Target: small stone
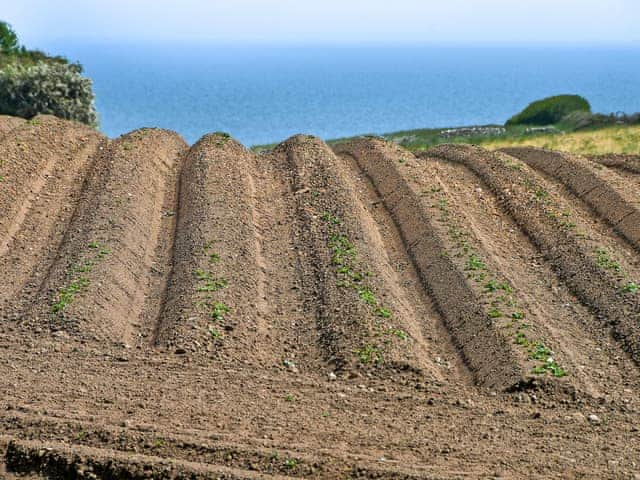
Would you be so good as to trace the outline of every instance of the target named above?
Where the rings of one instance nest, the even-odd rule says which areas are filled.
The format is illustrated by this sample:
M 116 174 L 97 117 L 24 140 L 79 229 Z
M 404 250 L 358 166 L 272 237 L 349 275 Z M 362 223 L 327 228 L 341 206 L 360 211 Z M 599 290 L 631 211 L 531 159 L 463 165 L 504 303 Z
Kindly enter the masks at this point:
M 283 361 L 283 365 L 285 366 L 291 371 L 295 373 L 299 372 L 298 371 L 298 369 L 296 365 L 293 361 L 286 359 Z
M 328 375 L 328 377 L 330 381 L 333 381 L 337 380 L 337 377 L 335 373 L 334 372 L 330 372 Z
M 595 414 L 589 414 L 587 418 L 591 424 L 597 425 L 601 423 L 601 419 Z

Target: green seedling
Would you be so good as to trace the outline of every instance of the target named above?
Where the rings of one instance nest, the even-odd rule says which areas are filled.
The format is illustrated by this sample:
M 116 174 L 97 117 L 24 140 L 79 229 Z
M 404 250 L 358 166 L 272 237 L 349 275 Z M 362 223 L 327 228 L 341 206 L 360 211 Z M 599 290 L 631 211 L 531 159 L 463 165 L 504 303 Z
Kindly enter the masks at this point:
M 377 305 L 377 300 L 373 293 L 369 287 L 365 287 L 358 290 L 359 298 L 367 304 L 373 306 Z
M 616 273 L 620 273 L 622 269 L 621 265 L 616 261 L 612 259 L 608 251 L 605 248 L 599 247 L 595 249 L 597 265 L 603 269 L 615 271 Z
M 490 309 L 487 314 L 489 317 L 490 318 L 499 318 L 503 316 L 503 313 L 498 309 L 494 307 L 495 308 Z
M 465 268 L 465 270 L 470 270 L 474 271 L 481 270 L 485 270 L 486 268 L 486 264 L 475 254 L 471 254 L 468 259 Z
M 390 329 L 389 332 L 390 334 L 395 336 L 405 341 L 409 338 L 408 334 L 404 331 L 400 329 Z
M 391 317 L 392 316 L 391 311 L 383 307 L 379 307 L 374 310 L 374 314 L 379 317 L 387 319 Z
M 196 269 L 194 272 L 195 277 L 199 280 L 211 280 L 212 278 L 210 273 L 205 271 L 201 269 Z
M 210 310 L 209 314 L 212 319 L 216 321 L 223 320 L 225 315 L 230 312 L 230 308 L 222 302 L 217 302 L 212 305 L 212 309 Z
M 530 343 L 526 336 L 523 332 L 519 331 L 516 334 L 515 339 L 515 343 L 522 346 L 528 347 Z
M 372 363 L 381 363 L 383 360 L 382 356 L 378 348 L 370 344 L 366 344 L 355 352 L 361 362 L 365 364 Z
M 634 282 L 630 282 L 621 289 L 625 293 L 636 294 L 640 290 L 640 286 L 636 283 Z
M 197 287 L 195 291 L 202 292 L 215 292 L 222 289 L 227 287 L 228 283 L 225 279 L 216 279 L 214 280 L 207 280 L 205 284 Z
M 537 188 L 534 193 L 537 198 L 540 199 L 544 199 L 548 197 L 548 192 L 542 188 Z
M 511 288 L 507 283 L 503 282 L 500 283 L 495 280 L 491 280 L 484 285 L 485 292 L 490 293 L 497 292 L 495 291 L 502 290 L 508 293 L 512 293 L 512 289 Z
M 58 301 L 52 305 L 51 310 L 53 314 L 58 314 L 63 312 L 73 300 L 76 294 L 87 288 L 90 282 L 87 278 L 81 277 L 66 287 L 61 289 L 58 294 Z
M 337 217 L 328 212 L 324 212 L 322 216 L 322 218 L 324 221 L 333 225 L 339 225 L 341 224 L 341 220 Z

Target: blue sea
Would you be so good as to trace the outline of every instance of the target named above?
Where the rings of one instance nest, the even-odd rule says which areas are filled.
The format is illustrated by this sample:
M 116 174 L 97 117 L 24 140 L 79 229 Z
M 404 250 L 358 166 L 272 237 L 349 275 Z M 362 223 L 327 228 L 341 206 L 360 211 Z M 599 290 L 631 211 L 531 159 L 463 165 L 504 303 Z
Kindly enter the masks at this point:
M 177 131 L 191 144 L 208 131 L 227 131 L 247 146 L 280 141 L 296 133 L 314 134 L 326 139 L 368 133 L 383 133 L 405 129 L 501 123 L 535 99 L 562 93 L 573 93 L 585 96 L 597 112 L 640 112 L 640 48 L 536 47 L 446 47 L 424 46 L 364 47 L 292 47 L 197 45 L 95 45 L 62 43 L 46 50 L 82 62 L 87 75 L 93 79 L 102 131 L 112 137 L 143 126 L 163 127 Z

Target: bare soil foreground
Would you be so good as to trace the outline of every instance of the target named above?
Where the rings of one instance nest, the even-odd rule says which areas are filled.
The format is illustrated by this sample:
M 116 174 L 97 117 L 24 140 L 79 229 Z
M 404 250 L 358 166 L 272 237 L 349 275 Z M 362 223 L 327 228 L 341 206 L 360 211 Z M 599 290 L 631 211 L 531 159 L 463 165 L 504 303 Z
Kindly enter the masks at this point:
M 43 116 L 27 122 L 0 116 L 0 479 L 145 479 L 364 478 L 387 479 L 546 478 L 640 479 L 640 170 L 637 157 L 585 158 L 530 148 L 495 152 L 464 145 L 440 145 L 417 156 L 381 139 L 363 138 L 331 148 L 315 137 L 295 136 L 268 153 L 256 155 L 224 134 L 207 135 L 191 148 L 174 132 L 145 128 L 112 140 L 77 124 Z

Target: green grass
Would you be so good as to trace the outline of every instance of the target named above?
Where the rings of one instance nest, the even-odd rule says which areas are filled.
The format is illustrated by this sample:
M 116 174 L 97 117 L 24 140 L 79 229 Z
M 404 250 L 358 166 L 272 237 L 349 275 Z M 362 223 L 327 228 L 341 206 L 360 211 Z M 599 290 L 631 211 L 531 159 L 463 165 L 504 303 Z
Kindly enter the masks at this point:
M 606 124 L 577 129 L 572 124 L 560 124 L 552 125 L 553 129 L 543 132 L 528 131 L 528 127 L 522 125 L 506 126 L 504 132 L 500 134 L 447 137 L 441 133 L 449 128 L 418 129 L 401 131 L 383 134 L 376 137 L 396 143 L 411 151 L 423 151 L 434 146 L 447 143 L 479 145 L 489 149 L 495 149 L 518 146 L 532 146 L 581 154 L 595 155 L 612 153 L 640 155 L 640 126 L 633 124 L 624 125 Z M 251 148 L 256 152 L 269 151 L 276 147 L 277 143 L 265 145 L 258 145 Z M 326 140 L 328 144 L 332 145 L 353 140 L 362 136 L 356 136 L 330 140 Z M 523 169 L 521 162 L 512 162 L 508 167 L 518 170 Z M 500 127 L 496 125 L 485 125 L 481 127 Z

